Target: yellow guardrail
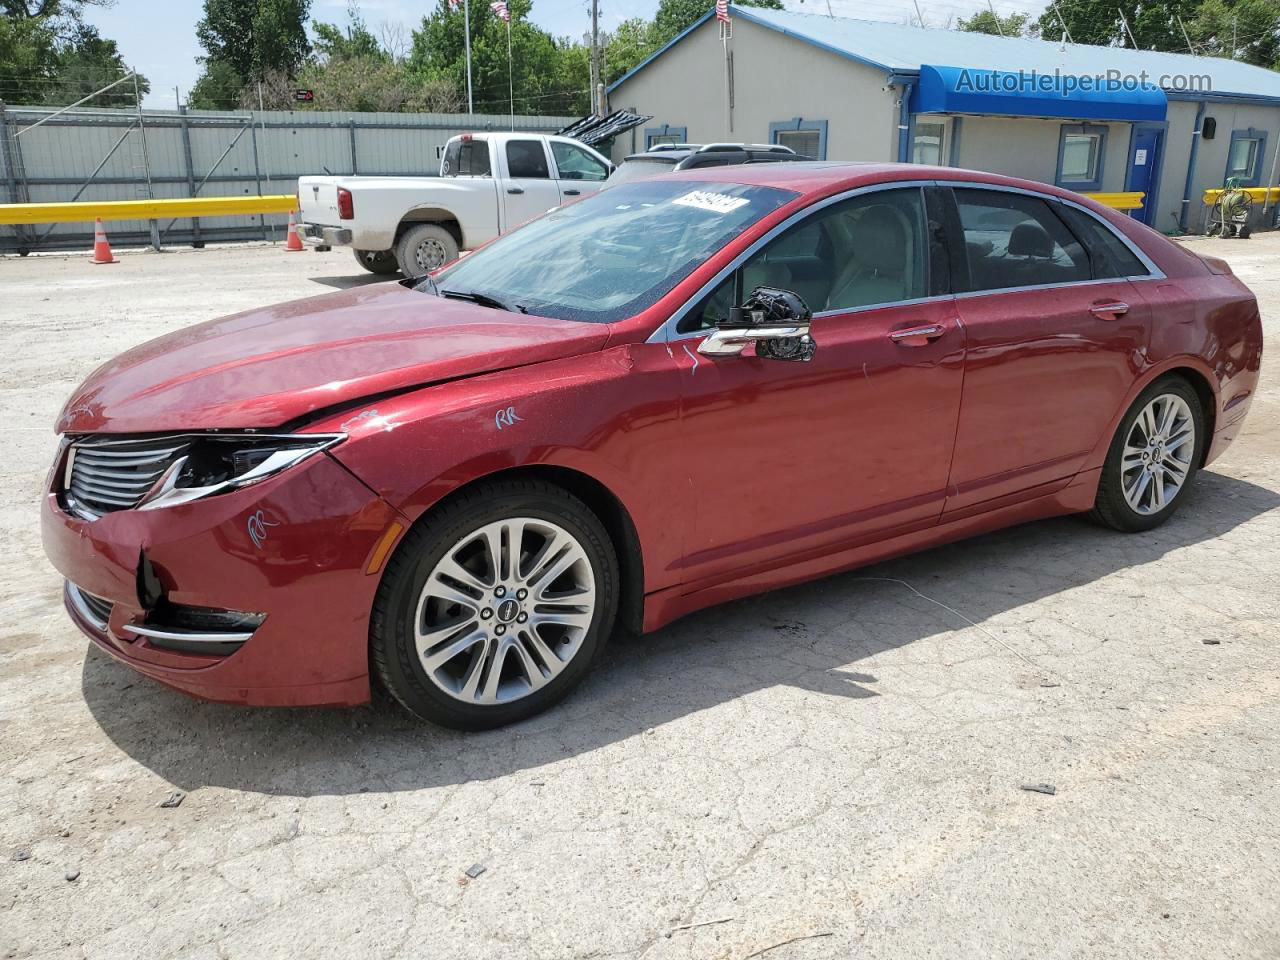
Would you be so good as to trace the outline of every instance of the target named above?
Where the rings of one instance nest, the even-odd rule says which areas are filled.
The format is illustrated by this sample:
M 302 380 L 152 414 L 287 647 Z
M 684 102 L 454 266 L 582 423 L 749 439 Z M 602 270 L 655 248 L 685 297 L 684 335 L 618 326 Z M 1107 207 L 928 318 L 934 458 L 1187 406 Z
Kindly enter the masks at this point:
M 1103 205 L 1118 210 L 1135 210 L 1142 209 L 1145 195 L 1143 192 L 1113 192 L 1111 193 L 1089 193 L 1083 194 Z
M 1274 203 L 1280 201 L 1280 187 L 1265 188 L 1259 187 L 1252 188 L 1242 188 L 1244 193 L 1249 194 L 1255 204 L 1267 202 Z M 1207 207 L 1215 204 L 1223 192 L 1223 189 L 1212 189 L 1204 191 L 1203 202 Z
M 298 205 L 295 195 L 272 195 L 111 201 L 97 202 L 0 204 L 0 225 L 26 225 L 59 223 L 92 222 L 99 218 L 105 221 L 120 221 L 199 217 L 211 217 L 293 212 Z

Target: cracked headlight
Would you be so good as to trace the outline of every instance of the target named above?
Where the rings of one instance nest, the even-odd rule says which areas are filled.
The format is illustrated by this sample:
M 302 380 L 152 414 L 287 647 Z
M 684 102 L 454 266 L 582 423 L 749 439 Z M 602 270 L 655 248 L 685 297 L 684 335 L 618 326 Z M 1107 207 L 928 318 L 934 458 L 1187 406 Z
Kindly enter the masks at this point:
M 266 435 L 260 434 L 218 434 L 199 437 L 169 465 L 161 479 L 137 508 L 144 510 L 185 503 L 248 486 L 273 476 L 344 440 L 345 434 Z

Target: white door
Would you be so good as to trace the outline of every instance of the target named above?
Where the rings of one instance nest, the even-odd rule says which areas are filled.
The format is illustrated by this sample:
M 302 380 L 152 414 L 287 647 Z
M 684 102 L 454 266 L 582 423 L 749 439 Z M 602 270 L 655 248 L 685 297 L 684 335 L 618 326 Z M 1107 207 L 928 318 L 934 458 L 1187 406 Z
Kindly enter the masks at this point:
M 555 166 L 557 182 L 562 200 L 567 202 L 578 196 L 591 194 L 600 190 L 609 174 L 609 167 L 601 157 L 581 145 L 554 140 L 549 143 Z
M 503 148 L 501 160 L 505 173 L 501 189 L 504 215 L 503 233 L 560 205 L 560 193 L 556 181 L 552 179 L 550 161 L 543 141 L 537 138 L 508 140 Z

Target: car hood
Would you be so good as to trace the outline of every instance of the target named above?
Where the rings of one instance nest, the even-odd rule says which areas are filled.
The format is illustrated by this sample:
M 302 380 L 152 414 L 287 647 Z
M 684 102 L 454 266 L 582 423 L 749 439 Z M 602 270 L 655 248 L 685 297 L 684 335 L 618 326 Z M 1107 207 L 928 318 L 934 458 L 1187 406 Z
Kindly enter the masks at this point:
M 251 311 L 189 327 L 136 347 L 96 369 L 65 405 L 56 428 L 61 433 L 134 433 L 178 430 L 277 427 L 313 413 L 371 396 L 602 349 L 608 337 L 607 327 L 515 314 L 408 290 L 398 284 L 379 284 Z

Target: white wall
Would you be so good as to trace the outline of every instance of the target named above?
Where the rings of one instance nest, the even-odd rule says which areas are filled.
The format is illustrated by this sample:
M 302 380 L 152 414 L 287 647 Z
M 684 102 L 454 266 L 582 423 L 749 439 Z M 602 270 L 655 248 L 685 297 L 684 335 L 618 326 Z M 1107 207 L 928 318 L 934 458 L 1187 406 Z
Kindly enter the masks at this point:
M 734 124 L 729 130 L 726 102 L 725 57 L 715 19 L 703 24 L 610 94 L 611 109 L 628 108 L 655 118 L 615 144 L 614 160 L 644 149 L 644 128 L 666 125 L 686 127 L 690 142 L 738 141 L 768 143 L 770 124 L 798 118 L 828 121 L 827 160 L 891 160 L 897 157 L 897 90 L 884 90 L 886 74 L 737 17 L 730 46 L 734 61 Z
M 1075 125 L 1083 122 L 1107 128 L 1101 193 L 1123 190 L 1131 132 L 1129 123 L 1050 119 L 964 116 L 961 126 L 959 166 L 1053 184 L 1056 177 L 1061 129 L 1063 125 Z

